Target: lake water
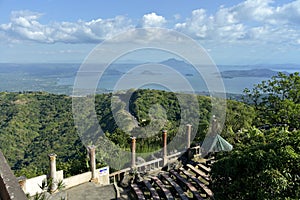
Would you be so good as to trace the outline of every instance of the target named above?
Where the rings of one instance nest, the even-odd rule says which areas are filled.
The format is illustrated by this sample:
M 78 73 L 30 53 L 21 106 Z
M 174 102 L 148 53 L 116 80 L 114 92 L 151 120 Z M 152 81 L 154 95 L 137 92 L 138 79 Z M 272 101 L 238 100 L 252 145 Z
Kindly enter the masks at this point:
M 99 80 L 98 88 L 104 89 L 112 91 L 119 90 L 123 90 L 132 88 L 136 88 L 134 83 L 138 83 L 136 87 L 140 88 L 163 89 L 169 90 L 182 91 L 189 91 L 176 76 L 173 72 L 167 71 L 167 69 L 159 69 L 155 71 L 150 72 L 145 69 L 141 70 L 130 71 L 130 67 L 124 67 L 118 70 L 124 74 L 115 75 L 103 75 L 100 81 Z M 268 80 L 270 78 L 262 77 L 235 77 L 233 78 L 223 78 L 222 81 L 224 85 L 225 92 L 228 93 L 241 94 L 245 88 L 253 88 L 254 84 L 260 83 L 264 80 Z M 209 92 L 206 82 L 202 77 L 193 70 L 189 70 L 181 71 L 179 75 L 183 78 L 187 80 L 192 87 L 192 90 L 198 92 Z M 69 77 L 65 78 L 60 78 L 57 85 L 74 85 L 75 77 Z M 218 71 L 235 70 L 241 70 L 241 66 L 220 66 Z M 295 72 L 300 70 L 296 68 L 281 68 L 278 67 L 271 69 L 277 71 L 285 71 L 291 73 Z M 129 79 L 123 83 L 118 85 L 117 90 L 115 87 L 119 80 L 122 79 L 122 75 L 124 79 Z M 243 66 L 242 70 L 255 69 L 255 66 Z M 219 76 L 215 74 L 211 74 L 208 79 L 214 79 Z M 93 85 L 89 83 L 90 79 L 86 78 L 86 85 Z M 143 84 L 141 83 L 151 82 L 152 80 L 153 84 Z M 222 92 L 217 88 L 214 92 Z M 209 68 L 202 70 L 207 71 L 211 70 Z M 215 80 L 209 80 L 212 82 Z M 164 82 L 164 85 L 160 84 Z
M 221 83 L 218 82 L 220 75 L 209 66 L 199 66 L 203 77 L 190 65 L 186 63 L 174 60 L 170 60 L 163 63 L 129 64 L 112 64 L 105 73 L 97 86 L 99 75 L 97 78 L 97 71 L 103 70 L 105 65 L 89 65 L 84 74 L 81 87 L 85 89 L 96 89 L 91 87 L 94 79 L 94 86 L 98 88 L 98 92 L 105 91 L 112 91 L 136 88 L 141 88 L 162 89 L 172 91 L 184 91 L 186 92 L 193 91 L 201 93 L 204 92 L 223 92 L 241 94 L 245 88 L 251 89 L 254 85 L 270 78 L 245 77 L 223 78 Z M 53 93 L 68 94 L 72 94 L 74 86 L 74 81 L 79 71 L 83 72 L 80 64 L 59 64 L 55 63 L 35 64 L 12 64 L 0 63 L 0 91 L 45 91 Z M 268 69 L 276 71 L 285 71 L 290 73 L 300 71 L 299 65 L 287 64 L 289 65 L 256 65 L 240 66 L 236 65 L 228 66 L 218 66 L 218 70 L 222 72 L 230 70 Z M 216 86 L 224 84 L 224 90 L 214 86 Z
M 229 78 L 231 79 L 226 78 L 222 79 L 224 84 L 224 88 L 227 93 L 234 93 L 238 94 L 242 93 L 245 88 L 252 88 L 254 84 L 255 84 L 259 83 L 264 80 L 268 80 L 268 78 L 246 77 L 239 77 L 235 78 Z M 115 85 L 120 77 L 115 75 L 110 75 L 102 78 L 98 85 L 98 88 L 109 90 L 114 90 Z M 202 92 L 208 92 L 208 89 L 202 78 L 196 77 L 198 78 L 192 77 L 186 77 L 186 79 L 190 82 L 193 87 L 195 91 Z M 63 78 L 59 79 L 58 85 L 73 85 L 74 83 L 75 77 L 70 77 L 68 78 Z M 156 84 L 151 84 L 153 85 L 144 86 L 143 88 L 160 89 L 164 86 L 160 86 Z M 176 87 L 176 82 L 172 77 L 166 75 L 165 79 L 166 78 L 173 82 L 173 86 Z M 124 86 L 119 89 L 128 89 L 133 88 L 129 85 L 122 85 Z M 182 91 L 181 87 L 178 85 L 177 87 L 180 88 L 176 91 Z

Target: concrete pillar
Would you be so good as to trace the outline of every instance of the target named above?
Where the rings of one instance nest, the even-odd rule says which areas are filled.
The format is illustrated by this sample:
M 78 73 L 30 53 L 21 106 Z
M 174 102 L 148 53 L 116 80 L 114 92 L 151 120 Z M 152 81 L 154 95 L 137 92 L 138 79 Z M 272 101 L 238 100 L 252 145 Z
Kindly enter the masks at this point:
M 131 137 L 132 141 L 131 142 L 131 168 L 135 168 L 136 164 L 136 137 Z
M 187 132 L 187 149 L 190 149 L 191 141 L 191 129 L 192 125 L 188 124 L 186 125 L 187 129 L 186 128 Z
M 189 161 L 192 157 L 192 153 L 190 148 L 191 144 L 191 131 L 192 125 L 188 124 L 185 126 L 187 127 L 186 132 L 187 130 L 187 155 Z
M 17 180 L 20 186 L 25 193 L 26 193 L 26 179 L 28 179 L 24 176 L 20 176 L 22 177 L 18 177 Z
M 91 179 L 90 181 L 93 182 L 97 182 L 96 171 L 96 164 L 95 151 L 95 147 L 93 144 L 92 146 L 88 146 L 89 157 L 90 161 Z
M 49 156 L 50 166 L 50 175 L 49 173 L 50 177 L 49 177 L 52 181 L 52 182 L 50 186 L 51 187 L 50 190 L 52 192 L 56 191 L 57 187 L 56 168 L 56 157 L 57 155 L 53 153 L 52 153 L 47 156 Z
M 168 161 L 167 154 L 167 130 L 164 130 L 162 131 L 163 135 L 162 133 L 163 137 L 163 164 L 164 166 L 167 165 Z
M 217 126 L 218 126 L 216 117 L 217 116 L 213 115 L 212 126 L 212 134 L 215 135 L 217 134 Z

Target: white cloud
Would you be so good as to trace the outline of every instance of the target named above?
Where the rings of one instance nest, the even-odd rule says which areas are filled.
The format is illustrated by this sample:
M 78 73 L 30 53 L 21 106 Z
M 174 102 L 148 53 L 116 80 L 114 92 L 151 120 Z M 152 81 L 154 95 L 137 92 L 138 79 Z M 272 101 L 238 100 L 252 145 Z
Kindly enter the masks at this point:
M 43 30 L 44 26 L 40 24 L 37 20 L 43 14 L 26 11 L 17 11 L 19 12 L 14 11 L 11 15 L 11 19 L 10 23 L 6 24 L 1 24 L 0 26 L 0 30 L 2 30 L 7 36 L 11 38 L 11 40 L 18 38 L 21 39 L 25 39 L 39 41 L 43 41 L 47 39 L 46 35 L 45 35 Z
M 206 11 L 203 9 L 193 10 L 191 18 L 188 19 L 184 22 L 175 24 L 175 29 L 180 31 L 185 32 L 190 35 L 196 37 L 200 38 L 204 38 L 208 35 L 207 34 L 209 23 L 209 18 L 207 18 Z
M 15 11 L 11 13 L 11 18 L 9 23 L 0 25 L 0 32 L 5 35 L 10 40 L 29 40 L 37 42 L 46 43 L 53 43 L 57 42 L 70 43 L 83 43 L 98 42 L 110 37 L 116 34 L 134 27 L 132 26 L 130 20 L 122 16 L 117 16 L 111 19 L 98 19 L 86 22 L 81 20 L 74 22 L 56 22 L 49 24 L 42 24 L 38 21 L 43 14 L 26 11 Z
M 90 21 L 62 22 L 54 22 L 46 24 L 41 23 L 40 19 L 44 14 L 28 11 L 16 11 L 11 13 L 11 17 L 9 22 L 4 24 L 0 24 L 0 36 L 1 40 L 5 39 L 12 42 L 27 40 L 43 43 L 96 43 L 104 40 L 124 31 L 137 27 L 164 27 L 173 28 L 190 36 L 195 39 L 218 43 L 244 43 L 248 44 L 253 43 L 270 43 L 279 44 L 284 43 L 292 45 L 299 45 L 300 31 L 300 0 L 296 0 L 289 3 L 275 5 L 274 0 L 247 0 L 230 7 L 221 7 L 214 13 L 209 13 L 203 9 L 195 9 L 188 18 L 184 19 L 177 13 L 171 21 L 167 21 L 165 17 L 152 12 L 144 15 L 140 20 L 135 19 L 133 20 L 123 16 L 118 16 L 108 19 L 95 19 Z M 133 21 L 140 21 L 139 25 L 133 23 Z M 159 36 L 158 32 L 155 37 Z
M 145 27 L 163 27 L 166 23 L 167 22 L 165 18 L 162 16 L 160 16 L 155 13 L 151 13 L 144 15 L 142 19 L 142 26 Z
M 298 0 L 284 5 L 281 7 L 277 7 L 275 11 L 275 14 L 274 19 L 275 17 L 277 21 L 280 21 L 285 24 L 295 24 L 299 25 L 300 23 L 300 1 Z
M 184 22 L 175 24 L 174 27 L 176 30 L 181 31 L 197 39 L 216 41 L 214 43 L 223 42 L 248 42 L 246 43 L 253 42 L 260 43 L 262 42 L 277 43 L 279 44 L 283 42 L 292 44 L 294 45 L 300 36 L 300 0 L 295 1 L 275 7 L 274 5 L 274 1 L 270 0 L 247 0 L 231 7 L 220 7 L 216 13 L 209 15 L 207 15 L 206 11 L 202 9 L 195 10 L 191 13 L 191 17 L 187 18 Z
M 263 21 L 273 15 L 274 11 L 274 7 L 270 7 L 273 2 L 273 0 L 248 0 L 230 8 L 228 8 L 228 12 L 231 13 L 235 13 L 235 14 L 238 19 L 238 20 L 245 21 L 249 20 L 251 21 L 255 20 L 256 21 Z
M 254 21 L 262 23 L 266 23 L 275 25 L 284 24 L 300 24 L 300 1 L 298 0 L 275 7 L 273 5 L 275 1 L 271 0 L 248 0 L 237 5 L 230 8 L 227 8 L 228 12 L 233 13 L 237 16 L 239 21 L 243 21 L 245 22 L 250 21 Z
M 235 14 L 230 12 L 226 9 L 222 8 L 214 15 L 208 16 L 205 10 L 203 9 L 194 10 L 192 13 L 192 16 L 182 23 L 178 23 L 175 25 L 175 29 L 186 33 L 197 39 L 212 40 L 218 39 L 219 40 L 224 40 L 229 41 L 227 40 L 241 39 L 245 36 L 244 25 L 240 23 L 235 19 Z

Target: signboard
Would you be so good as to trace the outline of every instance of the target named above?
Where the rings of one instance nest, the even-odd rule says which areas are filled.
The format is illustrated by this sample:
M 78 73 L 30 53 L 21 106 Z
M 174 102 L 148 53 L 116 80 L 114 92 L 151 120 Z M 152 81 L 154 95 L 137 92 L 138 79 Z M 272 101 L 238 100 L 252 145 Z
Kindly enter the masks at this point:
M 99 171 L 99 176 L 104 176 L 109 174 L 109 167 L 102 167 L 104 168 L 100 168 Z

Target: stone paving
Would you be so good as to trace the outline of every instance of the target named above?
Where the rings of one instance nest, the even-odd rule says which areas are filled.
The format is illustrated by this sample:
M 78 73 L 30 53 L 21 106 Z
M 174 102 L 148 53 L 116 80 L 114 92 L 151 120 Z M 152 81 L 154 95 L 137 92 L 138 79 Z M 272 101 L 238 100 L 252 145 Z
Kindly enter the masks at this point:
M 68 200 L 109 200 L 116 199 L 116 192 L 113 185 L 101 186 L 97 184 L 90 182 L 89 182 L 64 190 L 52 195 L 50 199 L 53 200 L 59 200 L 63 199 Z

